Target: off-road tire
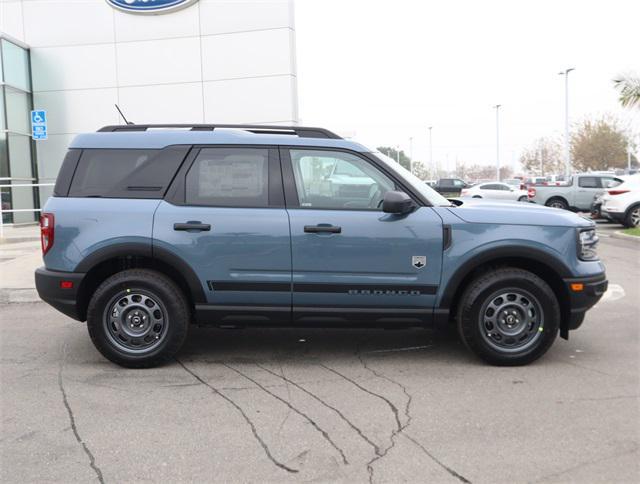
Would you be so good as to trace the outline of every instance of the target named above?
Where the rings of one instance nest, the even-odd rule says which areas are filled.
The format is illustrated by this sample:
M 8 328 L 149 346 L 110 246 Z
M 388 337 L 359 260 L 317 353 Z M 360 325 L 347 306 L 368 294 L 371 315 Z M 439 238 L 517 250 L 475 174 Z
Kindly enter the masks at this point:
M 89 334 L 95 346 L 104 357 L 117 364 L 129 368 L 146 368 L 160 365 L 168 361 L 179 351 L 186 339 L 191 317 L 191 312 L 185 295 L 173 281 L 160 272 L 144 269 L 131 269 L 114 274 L 105 280 L 97 289 L 92 296 L 88 306 L 87 323 Z M 146 349 L 127 349 L 122 347 L 122 342 L 117 340 L 109 327 L 113 307 L 117 312 L 118 308 L 115 304 L 120 300 L 125 300 L 139 293 L 145 298 L 144 303 L 161 311 L 162 319 L 162 338 L 157 334 L 158 343 L 154 343 L 152 337 L 149 344 L 154 345 Z M 145 308 L 139 305 L 142 313 Z
M 560 307 L 554 292 L 545 281 L 531 272 L 516 268 L 504 267 L 491 270 L 473 280 L 466 288 L 458 304 L 457 319 L 458 333 L 465 345 L 480 358 L 491 364 L 501 366 L 515 366 L 528 364 L 539 358 L 550 348 L 557 336 L 560 322 Z M 539 327 L 534 328 L 536 333 L 528 345 L 521 348 L 502 349 L 498 348 L 488 333 L 483 309 L 495 299 L 500 299 L 495 295 L 512 292 L 523 294 L 522 299 L 528 299 L 535 302 Z

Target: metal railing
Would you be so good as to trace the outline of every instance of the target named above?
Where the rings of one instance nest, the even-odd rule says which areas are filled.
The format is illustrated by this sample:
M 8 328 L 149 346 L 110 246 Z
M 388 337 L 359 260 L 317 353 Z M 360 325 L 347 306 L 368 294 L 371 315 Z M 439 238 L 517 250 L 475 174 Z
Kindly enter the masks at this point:
M 13 209 L 3 209 L 0 196 L 0 238 L 4 237 L 4 213 L 36 212 L 39 212 L 43 209 L 39 208 Z M 16 188 L 24 188 L 47 187 L 54 187 L 54 183 L 22 183 L 18 184 L 0 184 L 0 191 L 5 188 L 13 189 Z M 33 178 L 11 178 L 1 177 L 0 181 L 14 180 L 23 181 L 33 181 Z

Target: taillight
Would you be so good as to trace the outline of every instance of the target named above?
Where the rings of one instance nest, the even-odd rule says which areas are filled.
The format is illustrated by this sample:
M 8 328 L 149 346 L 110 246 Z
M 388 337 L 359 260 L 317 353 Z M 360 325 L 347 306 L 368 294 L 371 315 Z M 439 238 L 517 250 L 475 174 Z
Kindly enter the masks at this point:
M 618 195 L 626 193 L 627 193 L 631 190 L 608 190 L 608 194 L 611 195 Z
M 536 194 L 536 192 L 535 188 L 531 187 L 530 187 L 527 192 L 528 198 L 534 198 Z
M 53 245 L 54 241 L 54 230 L 55 226 L 54 215 L 50 213 L 43 213 L 40 218 L 41 244 L 43 257 Z

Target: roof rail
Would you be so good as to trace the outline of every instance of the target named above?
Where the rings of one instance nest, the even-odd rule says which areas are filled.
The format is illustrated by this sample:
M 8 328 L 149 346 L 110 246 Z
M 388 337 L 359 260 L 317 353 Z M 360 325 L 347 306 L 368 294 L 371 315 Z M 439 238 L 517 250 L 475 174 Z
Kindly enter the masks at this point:
M 126 125 L 111 125 L 100 128 L 97 132 L 118 132 L 147 131 L 148 129 L 165 128 L 188 129 L 192 131 L 212 131 L 218 128 L 230 128 L 243 130 L 258 134 L 278 134 L 295 135 L 306 138 L 320 138 L 343 139 L 335 133 L 323 128 L 312 127 L 292 126 L 256 125 L 230 124 L 128 124 Z

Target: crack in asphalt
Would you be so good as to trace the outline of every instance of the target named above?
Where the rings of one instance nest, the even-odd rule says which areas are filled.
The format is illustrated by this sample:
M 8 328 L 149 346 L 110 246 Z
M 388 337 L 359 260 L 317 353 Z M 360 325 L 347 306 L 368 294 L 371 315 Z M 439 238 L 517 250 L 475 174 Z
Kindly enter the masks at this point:
M 91 468 L 95 473 L 98 480 L 101 484 L 105 483 L 102 472 L 96 464 L 96 461 L 94 456 L 80 435 L 75 421 L 75 417 L 72 409 L 69 403 L 68 397 L 64 386 L 64 382 L 62 374 L 66 360 L 66 348 L 63 344 L 62 352 L 62 356 L 59 367 L 58 376 L 58 383 L 64 405 L 67 411 L 69 417 L 71 428 L 76 440 L 82 447 L 89 460 L 89 464 Z
M 401 426 L 401 423 L 399 419 L 399 412 L 397 408 L 392 402 L 385 397 L 370 390 L 364 387 L 354 380 L 348 377 L 334 369 L 327 366 L 321 363 L 317 364 L 327 370 L 339 376 L 345 380 L 352 384 L 361 390 L 377 398 L 382 400 L 389 406 L 393 413 L 396 423 L 398 430 Z
M 407 398 L 404 410 L 406 421 L 404 425 L 392 432 L 391 439 L 392 445 L 386 451 L 383 456 L 372 460 L 370 463 L 371 467 L 375 461 L 383 458 L 391 449 L 395 447 L 396 437 L 400 434 L 412 442 L 430 458 L 452 476 L 464 483 L 470 484 L 470 481 L 460 474 L 446 465 L 438 459 L 419 442 L 415 439 L 404 432 L 412 422 L 412 416 L 410 412 L 410 407 L 413 400 L 413 396 L 408 391 L 405 385 L 377 371 L 368 365 L 358 351 L 357 356 L 363 367 L 379 378 L 384 379 L 397 386 L 401 389 Z M 372 482 L 373 476 L 373 467 L 372 469 L 370 482 Z
M 471 481 L 470 481 L 446 465 L 437 458 L 430 452 L 418 441 L 414 438 L 409 435 L 406 432 L 401 435 L 413 443 L 420 449 L 430 458 L 439 465 L 451 475 L 456 478 L 462 482 L 467 484 L 471 484 Z
M 260 364 L 256 363 L 256 366 L 273 375 L 289 383 L 334 412 L 348 425 L 367 443 L 372 446 L 376 454 L 379 454 L 381 451 L 378 445 L 365 435 L 363 431 L 350 420 L 337 408 L 331 405 L 315 394 L 294 381 L 284 376 L 284 374 L 280 375 Z
M 179 359 L 175 358 L 175 361 L 188 373 L 199 382 L 221 397 L 235 408 L 245 420 L 249 426 L 255 439 L 259 443 L 266 455 L 273 464 L 282 469 L 290 473 L 298 473 L 299 470 L 290 467 L 280 462 L 274 457 L 269 448 L 262 438 L 260 436 L 254 423 L 240 406 L 233 400 L 206 381 L 190 369 L 183 363 Z
M 369 482 L 372 484 L 374 472 L 373 463 L 387 455 L 388 451 L 395 446 L 395 436 L 404 429 L 400 421 L 398 409 L 389 399 L 364 387 L 354 380 L 332 368 L 331 368 L 321 363 L 318 365 L 338 375 L 361 390 L 385 402 L 392 411 L 396 422 L 396 427 L 392 432 L 390 439 L 391 443 L 389 446 L 378 452 L 374 456 L 366 465 L 367 471 L 369 475 Z
M 221 364 L 245 378 L 253 383 L 267 394 L 278 400 L 310 423 L 323 437 L 333 448 L 339 452 L 344 464 L 349 464 L 349 463 L 344 452 L 331 438 L 328 433 L 317 424 L 311 417 L 294 406 L 288 401 L 282 398 L 269 390 L 258 382 L 239 370 L 221 361 Z
M 410 406 L 412 399 L 412 395 L 408 393 L 406 387 L 398 382 L 374 370 L 367 365 L 359 352 L 357 356 L 363 367 L 375 376 L 386 380 L 401 388 L 407 399 L 404 410 L 405 419 L 405 423 L 401 425 L 396 406 L 392 407 L 395 409 L 394 413 L 397 420 L 397 428 L 393 429 L 390 438 L 390 445 L 384 449 L 381 454 L 373 457 L 367 464 L 367 468 L 369 475 L 369 482 L 372 484 L 374 477 L 374 464 L 385 457 L 396 445 L 396 437 L 408 427 L 412 419 L 410 412 Z M 385 397 L 384 400 L 390 403 Z

